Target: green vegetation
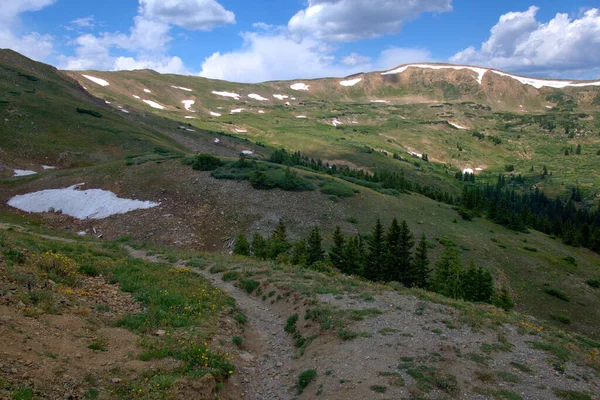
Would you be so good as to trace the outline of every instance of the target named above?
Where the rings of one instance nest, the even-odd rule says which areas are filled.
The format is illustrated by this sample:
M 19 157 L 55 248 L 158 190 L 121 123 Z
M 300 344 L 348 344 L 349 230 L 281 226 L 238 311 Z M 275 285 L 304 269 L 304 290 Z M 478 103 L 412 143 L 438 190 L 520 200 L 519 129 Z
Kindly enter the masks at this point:
M 299 394 L 303 393 L 304 389 L 317 377 L 317 373 L 318 372 L 313 369 L 303 371 L 299 376 L 298 379 L 298 390 Z

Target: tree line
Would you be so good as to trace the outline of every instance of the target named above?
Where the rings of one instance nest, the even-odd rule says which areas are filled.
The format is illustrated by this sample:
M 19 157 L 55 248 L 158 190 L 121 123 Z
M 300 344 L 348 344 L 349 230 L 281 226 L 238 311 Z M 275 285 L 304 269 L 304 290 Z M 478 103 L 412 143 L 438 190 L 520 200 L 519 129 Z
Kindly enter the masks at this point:
M 240 234 L 236 239 L 233 252 L 237 255 L 251 256 L 264 260 L 275 260 L 279 262 L 302 266 L 317 270 L 324 271 L 332 267 L 345 274 L 359 276 L 372 281 L 397 282 L 409 288 L 418 288 L 434 291 L 448 297 L 475 302 L 492 303 L 509 310 L 514 306 L 507 291 L 503 289 L 496 293 L 492 276 L 488 270 L 471 262 L 467 269 L 462 265 L 459 251 L 450 241 L 445 241 L 445 247 L 439 259 L 431 269 L 428 252 L 429 246 L 425 234 L 421 234 L 416 244 L 413 234 L 405 221 L 398 222 L 395 217 L 386 232 L 379 218 L 370 233 L 365 235 L 344 235 L 338 225 L 332 235 L 332 244 L 326 252 L 323 246 L 323 237 L 319 227 L 314 227 L 307 237 L 294 242 L 288 241 L 285 224 L 280 220 L 276 228 L 268 238 L 254 232 L 250 242 L 244 234 Z

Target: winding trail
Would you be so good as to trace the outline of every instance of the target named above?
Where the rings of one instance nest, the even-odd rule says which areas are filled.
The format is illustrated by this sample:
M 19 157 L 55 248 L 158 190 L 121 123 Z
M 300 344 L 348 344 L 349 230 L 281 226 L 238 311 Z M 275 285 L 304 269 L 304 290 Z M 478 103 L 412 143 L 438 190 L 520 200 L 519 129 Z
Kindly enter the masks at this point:
M 255 296 L 249 295 L 243 290 L 235 286 L 230 282 L 222 281 L 220 274 L 212 274 L 207 270 L 192 268 L 193 272 L 203 276 L 213 285 L 226 292 L 235 299 L 238 306 L 249 318 L 244 326 L 244 335 L 247 341 L 252 344 L 252 349 L 240 352 L 237 374 L 241 377 L 239 383 L 239 389 L 244 399 L 257 400 L 283 400 L 296 398 L 294 358 L 296 351 L 292 338 L 284 331 L 285 319 Z M 167 261 L 156 255 L 149 256 L 145 251 L 133 249 L 129 246 L 123 246 L 133 258 L 137 258 L 156 263 Z
M 215 286 L 229 293 L 248 317 L 248 321 L 245 326 L 246 336 L 252 337 L 257 343 L 258 354 L 250 353 L 246 356 L 242 354 L 242 358 L 246 359 L 246 365 L 240 366 L 241 375 L 246 376 L 243 383 L 245 399 L 295 399 L 295 370 L 293 366 L 296 349 L 291 337 L 284 331 L 285 319 L 268 307 L 257 297 L 249 295 L 229 282 L 222 281 L 219 274 L 212 274 L 205 270 L 195 269 L 194 272 L 201 274 Z

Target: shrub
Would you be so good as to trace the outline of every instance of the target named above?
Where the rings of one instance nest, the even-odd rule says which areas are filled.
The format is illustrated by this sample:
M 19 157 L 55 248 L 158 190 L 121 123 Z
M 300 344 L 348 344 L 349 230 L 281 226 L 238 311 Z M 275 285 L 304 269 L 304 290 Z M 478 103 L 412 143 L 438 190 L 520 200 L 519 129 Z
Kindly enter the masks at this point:
M 96 267 L 92 264 L 83 264 L 79 266 L 79 271 L 84 274 L 90 276 L 95 277 L 99 275 L 99 273 Z
M 247 321 L 247 317 L 243 312 L 239 311 L 234 314 L 233 319 L 235 320 L 242 325 L 244 325 Z
M 586 283 L 590 286 L 597 289 L 600 288 L 600 279 L 591 279 L 586 281 Z
M 570 298 L 568 297 L 567 293 L 560 289 L 555 288 L 547 286 L 548 287 L 544 287 L 544 292 L 550 295 L 558 298 L 564 301 L 570 302 Z
M 298 381 L 298 391 L 300 395 L 304 390 L 310 383 L 312 381 L 317 377 L 317 372 L 313 369 L 303 371 L 299 376 Z
M 93 116 L 97 118 L 101 118 L 102 116 L 102 114 L 96 111 L 90 110 L 89 109 L 77 108 L 77 112 L 83 114 L 87 114 Z
M 552 314 L 551 317 L 551 318 L 564 324 L 568 325 L 571 323 L 571 319 L 567 316 L 557 315 Z
M 260 284 L 261 283 L 255 280 L 250 279 L 246 280 L 240 280 L 237 285 L 247 291 L 249 294 L 253 292 Z
M 325 194 L 332 195 L 342 198 L 353 197 L 354 195 L 354 190 L 347 185 L 343 183 L 337 181 L 331 180 L 327 180 L 329 181 L 324 182 L 319 186 L 321 186 L 320 191 Z
M 201 154 L 197 156 L 192 165 L 193 170 L 207 171 L 211 171 L 223 165 L 223 162 L 218 158 L 214 156 L 206 154 Z
M 243 338 L 239 336 L 233 336 L 232 341 L 235 345 L 240 346 L 243 342 Z
M 224 273 L 222 277 L 222 280 L 228 282 L 226 281 L 231 281 L 236 280 L 239 278 L 240 274 L 238 271 L 229 271 L 225 273 Z
M 296 332 L 296 324 L 298 320 L 299 317 L 297 313 L 288 318 L 285 326 L 284 329 L 285 332 L 292 333 Z

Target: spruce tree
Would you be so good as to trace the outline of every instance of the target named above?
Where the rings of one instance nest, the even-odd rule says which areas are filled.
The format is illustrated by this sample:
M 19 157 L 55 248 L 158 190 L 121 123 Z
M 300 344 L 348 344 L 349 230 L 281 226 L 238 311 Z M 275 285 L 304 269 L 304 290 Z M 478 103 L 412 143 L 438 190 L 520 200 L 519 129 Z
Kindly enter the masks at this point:
M 257 233 L 254 233 L 251 245 L 252 255 L 257 258 L 262 259 L 266 259 L 268 255 L 268 248 L 266 239 L 261 235 Z
M 396 218 L 394 218 L 386 236 L 386 261 L 382 269 L 381 279 L 385 281 L 393 281 L 402 282 L 402 276 L 400 255 L 401 253 L 400 243 L 401 229 Z
M 479 285 L 478 296 L 476 301 L 488 303 L 492 303 L 494 296 L 494 283 L 493 278 L 489 270 L 478 267 L 478 279 Z
M 423 233 L 420 240 L 415 252 L 414 261 L 414 265 L 415 273 L 416 277 L 415 286 L 426 290 L 429 286 L 430 272 L 427 246 L 427 242 L 425 234 Z
M 400 227 L 400 238 L 398 258 L 399 262 L 401 282 L 407 287 L 411 287 L 415 285 L 417 279 L 412 257 L 412 248 L 414 245 L 413 236 L 405 220 L 403 220 Z
M 318 227 L 314 227 L 311 231 L 308 238 L 307 243 L 307 265 L 312 265 L 317 262 L 324 261 L 325 252 L 322 247 L 322 237 L 320 233 L 320 229 Z
M 246 256 L 250 256 L 250 245 L 245 235 L 241 233 L 237 237 L 235 241 L 234 249 L 233 250 L 233 254 L 238 255 Z
M 345 239 L 343 234 L 339 226 L 336 226 L 335 230 L 333 234 L 333 245 L 329 251 L 329 258 L 333 266 L 337 268 L 341 271 L 345 271 Z
M 341 271 L 346 274 L 361 275 L 363 274 L 363 256 L 360 242 L 359 237 L 353 236 L 348 239 L 345 245 L 344 250 L 344 258 L 346 261 L 343 268 Z
M 433 284 L 434 291 L 435 291 L 445 296 L 456 299 L 464 297 L 462 284 L 463 274 L 463 269 L 460 260 L 460 253 L 455 247 L 447 246 L 443 252 L 440 260 L 436 263 L 436 267 Z
M 515 304 L 511 298 L 506 287 L 503 286 L 497 296 L 494 297 L 494 299 L 493 304 L 498 307 L 503 309 L 506 311 L 511 311 L 515 306 Z
M 268 244 L 268 257 L 272 259 L 276 259 L 279 254 L 285 253 L 289 250 L 291 246 L 287 239 L 287 234 L 285 225 L 282 219 L 280 219 L 277 226 L 275 230 L 269 239 Z
M 292 250 L 292 256 L 291 260 L 292 264 L 297 265 L 307 265 L 307 253 L 308 253 L 307 249 L 306 240 L 302 239 L 294 243 Z
M 462 286 L 463 298 L 468 301 L 474 302 L 478 301 L 479 282 L 478 281 L 478 271 L 475 265 L 473 260 L 471 260 L 470 264 L 466 271 L 464 271 L 462 282 Z
M 386 260 L 384 229 L 379 218 L 378 218 L 371 237 L 368 241 L 368 258 L 364 274 L 365 278 L 375 281 L 376 280 L 382 279 L 383 270 Z

